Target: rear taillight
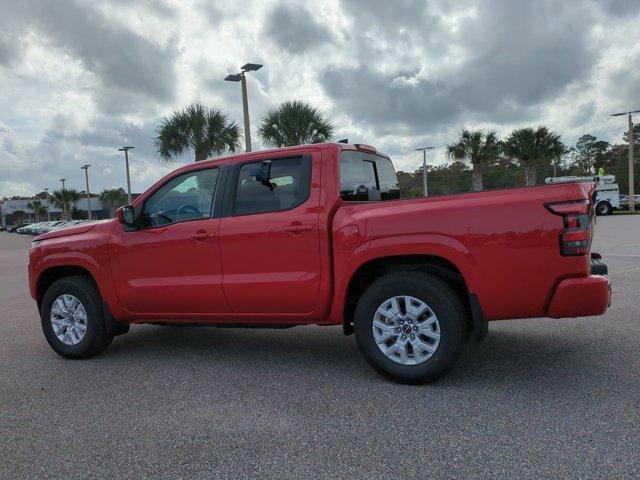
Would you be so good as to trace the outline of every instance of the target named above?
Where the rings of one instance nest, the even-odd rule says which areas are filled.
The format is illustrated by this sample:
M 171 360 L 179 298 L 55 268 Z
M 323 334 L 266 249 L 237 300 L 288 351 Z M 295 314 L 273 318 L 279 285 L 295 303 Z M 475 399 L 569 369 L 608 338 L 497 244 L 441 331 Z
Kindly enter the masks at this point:
M 545 207 L 552 213 L 563 217 L 564 228 L 560 234 L 560 253 L 565 256 L 576 256 L 585 255 L 589 253 L 592 235 L 591 234 L 592 230 L 593 208 L 587 199 L 577 201 L 563 202 L 546 204 Z

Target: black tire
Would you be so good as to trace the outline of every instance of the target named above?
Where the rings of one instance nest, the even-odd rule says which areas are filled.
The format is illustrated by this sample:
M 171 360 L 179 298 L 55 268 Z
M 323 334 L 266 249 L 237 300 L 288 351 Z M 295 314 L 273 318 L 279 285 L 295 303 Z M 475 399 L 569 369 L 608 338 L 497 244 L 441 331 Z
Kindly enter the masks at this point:
M 596 214 L 600 216 L 604 216 L 611 215 L 613 210 L 613 209 L 610 203 L 606 201 L 602 201 L 596 204 Z
M 43 297 L 40 311 L 42 328 L 47 341 L 54 351 L 64 358 L 73 359 L 89 358 L 102 352 L 113 340 L 113 335 L 108 334 L 106 330 L 100 295 L 95 285 L 91 279 L 81 276 L 70 276 L 56 281 L 48 288 Z M 62 294 L 70 294 L 76 297 L 81 302 L 85 309 L 87 318 L 87 327 L 83 338 L 75 345 L 64 344 L 56 335 L 51 324 L 51 311 L 54 301 Z
M 369 364 L 382 375 L 391 380 L 402 383 L 415 384 L 430 383 L 442 377 L 453 367 L 460 355 L 466 340 L 467 316 L 465 309 L 458 295 L 448 284 L 433 275 L 415 272 L 402 272 L 386 275 L 369 286 L 360 299 L 356 308 L 354 323 L 355 336 L 359 349 Z M 426 362 L 415 365 L 402 365 L 385 356 L 376 343 L 373 332 L 373 323 L 375 312 L 386 300 L 399 295 L 409 295 L 427 304 L 437 317 L 440 328 L 440 340 L 436 350 Z

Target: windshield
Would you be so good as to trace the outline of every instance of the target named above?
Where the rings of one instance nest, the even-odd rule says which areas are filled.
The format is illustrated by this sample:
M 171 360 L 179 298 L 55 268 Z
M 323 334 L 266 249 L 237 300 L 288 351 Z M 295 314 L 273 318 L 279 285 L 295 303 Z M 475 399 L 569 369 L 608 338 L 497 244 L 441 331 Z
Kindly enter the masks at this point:
M 401 197 L 397 177 L 392 163 L 388 158 L 370 153 L 350 150 L 341 152 L 340 161 L 340 185 L 341 199 L 349 201 L 376 201 L 397 199 Z

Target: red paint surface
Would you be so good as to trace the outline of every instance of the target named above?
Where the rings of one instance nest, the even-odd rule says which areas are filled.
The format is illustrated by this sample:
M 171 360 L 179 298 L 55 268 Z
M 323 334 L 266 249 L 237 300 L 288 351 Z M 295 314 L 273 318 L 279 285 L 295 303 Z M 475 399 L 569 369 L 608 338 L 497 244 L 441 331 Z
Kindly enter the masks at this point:
M 52 267 L 70 265 L 82 267 L 92 275 L 116 319 L 134 322 L 168 319 L 176 321 L 302 323 L 341 324 L 348 284 L 357 269 L 372 260 L 403 255 L 430 255 L 446 259 L 460 271 L 471 293 L 476 294 L 487 320 L 528 317 L 597 315 L 605 311 L 609 296 L 608 284 L 589 276 L 590 255 L 561 256 L 558 239 L 563 228 L 563 218 L 550 212 L 544 204 L 588 199 L 592 184 L 560 184 L 381 202 L 345 203 L 339 197 L 339 154 L 342 149 L 354 149 L 350 145 L 323 144 L 238 155 L 184 166 L 159 181 L 133 203 L 139 207 L 156 189 L 175 176 L 203 167 L 302 155 L 312 156 L 312 177 L 310 197 L 304 204 L 287 211 L 188 221 L 153 229 L 128 232 L 115 220 L 70 229 L 38 237 L 42 242 L 30 252 L 29 273 L 32 297 L 37 298 L 36 286 L 43 272 Z M 579 301 L 582 296 L 596 295 L 592 302 Z

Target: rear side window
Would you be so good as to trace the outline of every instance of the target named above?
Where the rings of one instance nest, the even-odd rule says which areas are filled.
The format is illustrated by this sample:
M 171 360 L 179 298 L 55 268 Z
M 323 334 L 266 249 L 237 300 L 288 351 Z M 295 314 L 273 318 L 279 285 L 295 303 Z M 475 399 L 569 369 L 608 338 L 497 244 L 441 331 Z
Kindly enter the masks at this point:
M 244 215 L 289 210 L 302 204 L 309 198 L 311 177 L 311 157 L 306 156 L 243 164 L 240 168 L 235 199 L 234 215 Z
M 392 164 L 388 158 L 369 153 L 356 151 L 342 151 L 340 158 L 340 185 L 341 199 L 349 201 L 374 201 L 400 199 L 400 192 L 396 174 Z

